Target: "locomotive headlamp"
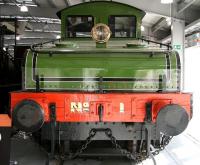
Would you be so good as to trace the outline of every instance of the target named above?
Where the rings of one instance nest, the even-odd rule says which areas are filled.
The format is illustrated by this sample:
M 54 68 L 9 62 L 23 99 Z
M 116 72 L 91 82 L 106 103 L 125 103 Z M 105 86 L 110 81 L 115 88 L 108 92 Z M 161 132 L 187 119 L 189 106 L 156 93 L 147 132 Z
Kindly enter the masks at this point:
M 24 100 L 20 102 L 15 106 L 15 107 L 12 114 L 13 123 L 19 130 L 27 132 L 34 132 L 39 130 L 42 126 L 44 122 L 44 114 L 43 110 L 40 105 L 36 102 L 32 100 Z
M 105 24 L 101 23 L 97 24 L 96 24 L 92 29 L 91 33 L 92 37 L 95 41 L 99 43 L 103 43 L 107 42 L 110 38 L 111 34 L 110 28 Z
M 175 136 L 183 132 L 186 128 L 189 122 L 189 116 L 184 108 L 177 104 L 171 104 L 164 106 L 159 112 L 157 118 L 157 125 L 159 126 L 160 132 L 161 132 L 169 136 Z

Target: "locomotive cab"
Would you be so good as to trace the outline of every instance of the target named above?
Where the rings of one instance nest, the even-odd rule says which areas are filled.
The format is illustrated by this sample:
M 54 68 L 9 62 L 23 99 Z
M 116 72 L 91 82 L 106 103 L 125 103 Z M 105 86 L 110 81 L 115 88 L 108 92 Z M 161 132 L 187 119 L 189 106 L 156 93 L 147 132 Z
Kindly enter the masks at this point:
M 28 51 L 24 70 L 23 91 L 11 92 L 11 110 L 13 123 L 20 130 L 30 133 L 39 134 L 42 140 L 51 142 L 51 148 L 49 152 L 54 156 L 60 153 L 55 149 L 61 147 L 65 158 L 85 157 L 96 156 L 124 156 L 136 162 L 141 161 L 153 155 L 167 144 L 171 138 L 183 132 L 186 128 L 192 116 L 191 94 L 180 92 L 181 72 L 181 65 L 178 53 L 170 49 L 168 45 L 159 44 L 164 48 L 157 48 L 146 45 L 141 42 L 141 22 L 145 12 L 131 6 L 115 2 L 96 1 L 98 2 L 89 2 L 69 7 L 58 12 L 58 15 L 61 19 L 61 27 L 62 35 L 61 40 L 48 44 L 36 44 Z M 105 151 L 100 152 L 102 148 L 112 148 L 112 144 L 118 149 L 118 153 Z M 89 150 L 96 148 L 100 153 L 94 154 Z

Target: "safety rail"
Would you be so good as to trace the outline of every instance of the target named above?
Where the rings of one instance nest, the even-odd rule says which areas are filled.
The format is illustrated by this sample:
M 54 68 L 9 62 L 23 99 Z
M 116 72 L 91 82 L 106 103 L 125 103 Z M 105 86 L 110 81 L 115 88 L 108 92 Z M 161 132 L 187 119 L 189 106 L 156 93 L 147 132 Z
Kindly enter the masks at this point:
M 164 44 L 159 42 L 146 39 L 142 38 L 137 38 L 143 42 L 144 41 L 148 43 L 148 44 L 152 43 L 160 45 L 160 48 L 162 48 L 162 46 L 166 46 L 168 50 L 172 49 L 172 46 L 169 44 Z
M 34 50 L 35 47 L 42 46 L 42 45 L 52 43 L 53 44 L 58 41 L 61 41 L 61 39 L 54 39 L 52 40 L 40 43 L 38 43 L 31 45 L 31 50 Z
M 164 44 L 159 42 L 146 39 L 142 38 L 138 38 L 138 40 L 141 40 L 143 42 L 144 41 L 148 43 L 148 44 L 152 43 L 160 45 L 160 48 L 162 48 L 162 46 L 168 47 L 167 48 L 168 50 L 172 49 L 172 46 L 169 44 Z M 42 46 L 42 45 L 52 43 L 53 44 L 58 41 L 61 41 L 61 39 L 53 39 L 55 40 L 45 41 L 47 42 L 38 43 L 31 45 L 31 50 L 34 50 L 35 47 Z

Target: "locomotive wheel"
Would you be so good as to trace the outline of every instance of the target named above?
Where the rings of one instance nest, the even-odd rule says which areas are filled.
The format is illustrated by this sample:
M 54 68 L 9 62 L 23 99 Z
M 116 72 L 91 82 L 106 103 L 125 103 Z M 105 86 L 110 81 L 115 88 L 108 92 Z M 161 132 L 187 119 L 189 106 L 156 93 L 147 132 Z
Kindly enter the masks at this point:
M 44 114 L 43 110 L 40 105 L 36 102 L 32 100 L 24 100 L 22 101 L 16 105 L 13 111 L 12 116 L 13 123 L 16 127 L 22 131 L 29 132 L 35 132 L 39 130 L 42 126 L 44 122 Z

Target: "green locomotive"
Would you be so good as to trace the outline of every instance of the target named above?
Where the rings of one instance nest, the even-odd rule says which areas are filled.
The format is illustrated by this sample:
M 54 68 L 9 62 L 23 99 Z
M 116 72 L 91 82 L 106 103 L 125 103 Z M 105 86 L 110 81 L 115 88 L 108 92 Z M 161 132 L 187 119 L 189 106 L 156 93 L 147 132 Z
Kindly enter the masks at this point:
M 127 5 L 117 3 L 103 2 L 94 2 L 90 3 L 86 3 L 65 9 L 59 12 L 58 15 L 61 19 L 62 29 L 62 42 L 56 42 L 54 47 L 40 48 L 36 48 L 28 53 L 25 69 L 25 89 L 35 89 L 36 85 L 35 80 L 36 75 L 40 77 L 40 88 L 47 90 L 69 90 L 92 91 L 99 91 L 99 79 L 104 78 L 101 86 L 104 90 L 113 90 L 146 91 L 157 91 L 161 87 L 159 84 L 159 80 L 163 78 L 166 84 L 164 84 L 167 91 L 175 91 L 179 90 L 180 82 L 179 72 L 180 70 L 179 58 L 176 52 L 159 49 L 157 50 L 151 49 L 140 44 L 137 39 L 141 37 L 141 21 L 145 13 L 143 11 Z M 111 38 L 108 42 L 98 43 L 93 41 L 90 33 L 94 25 L 99 23 L 103 23 L 109 26 L 111 30 Z M 104 11 L 102 15 L 102 10 Z
M 81 156 L 80 157 L 95 155 L 93 154 L 84 154 L 83 150 L 94 148 L 109 148 L 113 145 L 122 152 L 120 156 L 124 156 L 136 162 L 142 161 L 150 156 L 151 157 L 167 144 L 172 137 L 183 132 L 192 116 L 191 101 L 191 94 L 184 93 L 180 92 L 181 69 L 179 56 L 177 52 L 173 51 L 166 45 L 160 44 L 163 48 L 157 48 L 146 45 L 141 41 L 141 22 L 145 12 L 134 7 L 115 2 L 105 1 L 97 1 L 84 3 L 69 7 L 58 12 L 58 15 L 61 19 L 61 25 L 62 35 L 61 40 L 50 43 L 34 45 L 28 52 L 25 65 L 24 80 L 24 90 L 11 93 L 11 109 L 13 122 L 17 128 L 23 131 L 40 133 L 42 140 L 51 140 L 51 154 L 52 158 L 59 153 L 55 150 L 62 142 L 63 154 L 65 158 Z M 107 156 L 115 156 L 115 154 L 103 150 L 104 154 L 97 153 L 96 157 Z

